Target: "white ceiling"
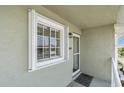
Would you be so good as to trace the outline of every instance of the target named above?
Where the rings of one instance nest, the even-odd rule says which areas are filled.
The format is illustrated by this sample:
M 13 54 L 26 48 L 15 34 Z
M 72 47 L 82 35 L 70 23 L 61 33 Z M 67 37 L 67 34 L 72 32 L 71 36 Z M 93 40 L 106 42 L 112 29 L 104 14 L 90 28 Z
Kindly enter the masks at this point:
M 45 5 L 43 6 L 50 10 L 67 20 L 75 25 L 81 29 L 85 29 L 94 27 L 106 25 L 115 23 L 116 21 L 117 14 L 119 9 L 119 6 L 113 5 L 107 5 L 109 6 L 105 5 L 104 6 L 100 5 L 99 6 L 97 5 Z

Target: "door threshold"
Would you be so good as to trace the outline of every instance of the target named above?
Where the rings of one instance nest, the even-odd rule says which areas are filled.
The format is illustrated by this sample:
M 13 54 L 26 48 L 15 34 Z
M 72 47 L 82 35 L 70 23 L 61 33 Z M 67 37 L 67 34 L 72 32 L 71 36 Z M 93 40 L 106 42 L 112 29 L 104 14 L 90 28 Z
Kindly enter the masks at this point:
M 74 76 L 80 72 L 80 69 L 76 70 L 78 71 L 73 72 L 73 76 Z
M 82 73 L 80 71 L 74 75 L 73 76 L 72 80 L 74 80 Z

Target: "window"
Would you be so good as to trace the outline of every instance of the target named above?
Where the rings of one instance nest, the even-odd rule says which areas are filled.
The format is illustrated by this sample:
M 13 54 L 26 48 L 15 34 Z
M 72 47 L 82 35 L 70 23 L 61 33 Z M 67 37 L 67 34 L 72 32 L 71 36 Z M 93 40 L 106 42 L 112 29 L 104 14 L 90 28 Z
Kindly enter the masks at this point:
M 33 10 L 34 9 L 30 10 L 29 11 L 29 71 L 33 71 L 42 68 L 57 64 L 63 62 L 67 62 L 68 56 L 68 27 L 66 27 L 63 25 L 53 20 L 41 15 Z
M 61 57 L 60 52 L 61 52 L 60 48 L 61 50 L 60 43 L 61 45 L 60 38 L 60 33 L 61 31 L 55 28 L 50 27 L 48 26 L 42 25 L 38 23 L 37 28 L 37 58 L 39 62 L 43 60 L 48 60 L 54 58 Z

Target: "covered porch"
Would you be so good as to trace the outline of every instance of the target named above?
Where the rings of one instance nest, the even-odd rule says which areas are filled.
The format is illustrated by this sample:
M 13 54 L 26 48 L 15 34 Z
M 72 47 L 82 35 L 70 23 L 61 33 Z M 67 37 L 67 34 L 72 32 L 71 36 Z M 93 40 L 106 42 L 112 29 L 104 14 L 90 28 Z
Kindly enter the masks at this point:
M 33 87 L 31 86 L 40 87 L 78 87 L 122 87 L 121 78 L 120 80 L 119 70 L 117 67 L 117 55 L 116 46 L 118 28 L 122 28 L 123 33 L 124 19 L 124 6 L 116 6 L 112 5 L 108 6 L 95 6 L 85 5 L 87 6 L 79 5 L 52 5 L 54 6 L 49 5 L 45 5 L 35 6 L 31 5 L 27 6 L 24 6 L 0 6 L 1 15 L 0 16 L 1 23 L 0 24 L 0 41 L 1 39 L 0 48 L 0 60 L 1 60 L 0 64 L 1 68 L 0 73 L 2 75 L 0 81 L 0 86 L 28 86 Z
M 123 6 L 43 6 L 46 8 L 54 12 L 67 20 L 75 25 L 80 29 L 81 29 L 81 33 L 79 33 L 75 31 L 74 33 L 78 33 L 76 34 L 80 35 L 80 47 L 76 46 L 79 48 L 80 52 L 80 59 L 79 67 L 80 71 L 75 75 L 77 77 L 73 79 L 73 81 L 67 86 L 74 87 L 86 87 L 85 84 L 89 82 L 85 79 L 84 80 L 84 85 L 79 82 L 77 82 L 74 80 L 80 76 L 80 74 L 79 73 L 83 73 L 85 74 L 93 77 L 91 81 L 90 82 L 88 87 L 101 87 L 122 86 L 118 68 L 117 67 L 117 59 L 118 61 L 116 46 L 118 46 L 116 43 L 118 39 L 118 38 L 115 37 L 120 35 L 121 34 L 116 34 L 120 32 L 116 29 L 120 26 L 116 26 L 119 24 L 123 13 L 121 12 L 120 14 L 120 11 L 123 11 Z M 74 47 L 71 38 L 69 41 L 70 44 L 69 51 L 70 56 L 69 56 L 71 63 L 72 61 L 74 62 L 75 60 L 72 52 L 71 49 L 74 50 Z M 74 64 L 73 62 L 73 68 L 74 66 L 75 62 Z M 124 24 L 122 23 L 121 23 L 122 25 Z M 62 12 L 67 12 L 65 13 Z

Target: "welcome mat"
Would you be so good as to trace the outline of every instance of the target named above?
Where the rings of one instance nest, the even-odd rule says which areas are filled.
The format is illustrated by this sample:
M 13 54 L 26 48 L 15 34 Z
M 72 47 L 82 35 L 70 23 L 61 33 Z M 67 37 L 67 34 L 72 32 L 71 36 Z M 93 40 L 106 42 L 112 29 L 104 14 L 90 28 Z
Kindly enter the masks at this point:
M 83 85 L 87 87 L 89 86 L 93 78 L 93 76 L 87 75 L 83 73 L 82 73 L 73 81 L 77 81 L 76 82 Z

